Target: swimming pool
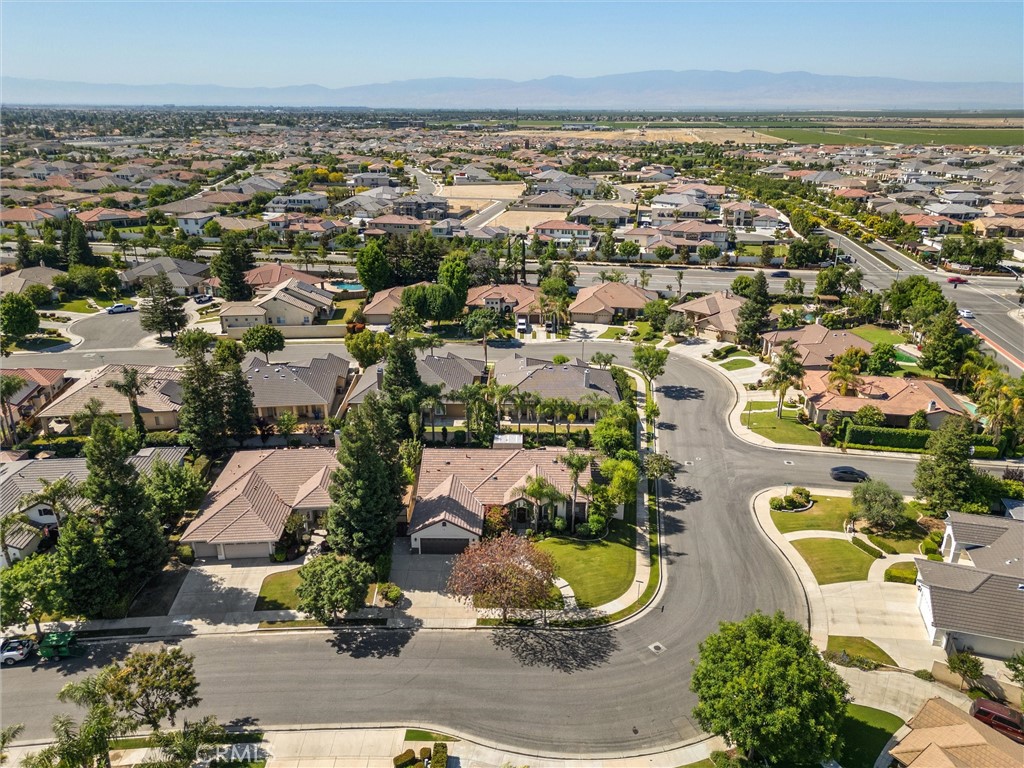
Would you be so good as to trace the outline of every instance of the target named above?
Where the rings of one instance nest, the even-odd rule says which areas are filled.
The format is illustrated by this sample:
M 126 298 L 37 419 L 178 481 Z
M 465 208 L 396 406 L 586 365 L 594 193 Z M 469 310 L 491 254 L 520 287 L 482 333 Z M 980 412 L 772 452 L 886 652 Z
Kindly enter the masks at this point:
M 359 291 L 363 290 L 363 286 L 359 283 L 354 282 L 332 281 L 331 284 L 334 289 L 338 291 Z

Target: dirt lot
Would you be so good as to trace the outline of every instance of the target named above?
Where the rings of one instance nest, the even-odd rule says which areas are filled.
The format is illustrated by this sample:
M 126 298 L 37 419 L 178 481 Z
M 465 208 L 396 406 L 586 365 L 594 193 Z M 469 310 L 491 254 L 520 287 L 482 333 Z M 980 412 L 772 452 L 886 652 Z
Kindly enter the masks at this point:
M 565 211 L 505 211 L 487 224 L 491 226 L 504 226 L 515 232 L 524 232 L 528 229 L 550 220 L 564 218 Z
M 485 205 L 496 200 L 513 200 L 522 195 L 526 185 L 519 183 L 512 183 L 508 184 L 480 184 L 448 186 L 441 188 L 439 194 L 446 198 L 459 200 L 460 204 L 476 206 L 482 203 Z
M 582 140 L 595 141 L 605 141 L 611 143 L 645 141 L 653 142 L 690 143 L 705 141 L 717 143 L 723 143 L 728 140 L 738 143 L 781 143 L 780 139 L 760 133 L 752 133 L 749 129 L 729 128 L 668 128 L 652 127 L 646 129 L 642 137 L 638 129 L 633 129 L 606 131 L 577 131 L 543 130 L 524 132 L 513 132 L 507 135 L 521 138 L 544 139 L 556 141 Z

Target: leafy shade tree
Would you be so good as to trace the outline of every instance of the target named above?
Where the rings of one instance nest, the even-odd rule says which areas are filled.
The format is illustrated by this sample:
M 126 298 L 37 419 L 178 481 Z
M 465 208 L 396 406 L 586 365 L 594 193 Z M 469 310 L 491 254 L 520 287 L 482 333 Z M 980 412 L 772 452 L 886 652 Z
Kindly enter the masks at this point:
M 780 612 L 772 616 L 756 613 L 739 622 L 722 622 L 718 633 L 710 635 L 699 646 L 699 657 L 691 682 L 691 688 L 699 698 L 693 714 L 703 729 L 719 736 L 749 755 L 755 754 L 773 764 L 796 765 L 822 762 L 839 756 L 843 746 L 840 732 L 849 698 L 847 685 L 831 666 L 819 656 L 807 632 Z
M 804 367 L 801 361 L 801 356 L 792 339 L 786 339 L 776 353 L 771 366 L 767 372 L 765 380 L 772 392 L 778 394 L 777 418 L 781 419 L 786 394 L 790 388 L 800 385 L 805 373 Z
M 327 554 L 310 559 L 299 570 L 300 582 L 296 590 L 299 599 L 298 608 L 326 624 L 333 622 L 340 613 L 355 611 L 364 607 L 369 586 L 374 581 L 374 571 L 369 565 L 352 557 Z
M 698 258 L 703 265 L 707 266 L 718 259 L 722 252 L 717 246 L 707 244 L 700 246 L 697 250 L 697 254 Z
M 909 428 L 916 430 L 928 430 L 930 427 L 927 417 L 927 413 L 923 410 L 918 410 L 911 415 L 909 422 Z
M 140 324 L 143 330 L 157 333 L 161 339 L 166 331 L 173 339 L 176 333 L 187 325 L 187 315 L 174 290 L 169 277 L 164 272 L 145 280 L 142 295 L 149 300 L 140 305 Z
M 484 353 L 485 365 L 487 365 L 488 339 L 491 334 L 500 327 L 501 321 L 500 317 L 495 309 L 481 308 L 470 313 L 464 322 L 464 326 L 468 335 L 480 338 Z
M 103 618 L 117 601 L 119 594 L 115 571 L 116 563 L 106 554 L 94 522 L 83 512 L 73 512 L 63 523 L 54 556 L 55 583 L 63 585 L 63 592 L 60 597 L 61 615 L 79 615 L 88 618 Z
M 246 350 L 252 352 L 259 352 L 265 354 L 265 359 L 269 364 L 269 353 L 284 350 L 285 340 L 283 333 L 277 328 L 268 324 L 254 326 L 246 330 L 242 337 L 242 343 Z
M 132 415 L 133 427 L 138 435 L 145 435 L 146 429 L 139 406 L 138 399 L 144 392 L 149 379 L 140 375 L 139 369 L 129 366 L 123 366 L 121 373 L 121 379 L 106 382 L 108 386 L 127 399 Z
M 448 582 L 448 591 L 467 602 L 477 600 L 480 604 L 500 610 L 503 622 L 508 620 L 510 612 L 540 607 L 548 597 L 555 572 L 555 562 L 551 555 L 539 549 L 527 539 L 506 532 L 496 538 L 482 541 L 476 546 L 469 548 L 455 558 Z
M 653 381 L 664 374 L 669 352 L 668 349 L 658 348 L 649 344 L 638 344 L 634 346 L 632 358 L 634 367 L 640 372 L 649 385 L 653 385 Z
M 981 678 L 984 674 L 984 667 L 980 658 L 968 651 L 962 651 L 951 654 L 947 660 L 947 666 L 951 672 L 961 677 L 961 691 L 965 684 L 974 682 Z
M 177 715 L 180 711 L 198 706 L 201 700 L 198 694 L 199 686 L 194 667 L 194 656 L 185 652 L 179 647 L 154 652 L 134 651 L 121 663 L 116 662 L 102 669 L 98 675 L 98 686 L 113 709 L 135 722 L 144 723 L 156 731 L 165 719 L 173 726 Z
M 642 466 L 644 476 L 653 481 L 664 479 L 671 481 L 676 479 L 678 468 L 677 462 L 664 453 L 652 453 L 645 454 Z
M 14 346 L 24 341 L 26 337 L 38 331 L 40 322 L 33 303 L 28 297 L 17 293 L 9 292 L 0 297 L 0 354 L 5 357 L 9 356 Z
M 730 290 L 735 294 L 744 298 L 749 298 L 755 287 L 755 283 L 754 278 L 748 275 L 742 274 L 736 277 L 730 285 Z
M 627 263 L 640 256 L 640 246 L 636 241 L 626 240 L 619 244 L 618 249 L 619 255 L 625 259 Z M 668 257 L 671 258 L 671 249 Z M 656 251 L 655 255 L 661 258 Z
M 376 240 L 371 240 L 359 253 L 356 260 L 357 275 L 362 286 L 371 294 L 387 288 L 393 284 L 393 274 L 386 255 Z
M 205 493 L 207 485 L 193 464 L 172 464 L 157 456 L 143 479 L 143 488 L 152 510 L 159 515 L 164 522 L 175 523 L 187 509 L 196 509 Z
M 40 621 L 44 615 L 60 615 L 60 587 L 55 578 L 55 558 L 42 555 L 34 555 L 17 561 L 0 570 L 0 625 L 6 627 L 33 624 L 38 638 L 42 636 Z
M 676 254 L 672 247 L 665 245 L 659 245 L 654 250 L 654 256 L 663 262 L 667 262 Z
M 885 343 L 881 343 L 875 345 L 867 359 L 864 362 L 864 369 L 867 374 L 878 376 L 887 376 L 897 371 L 900 367 L 897 360 L 895 347 L 891 344 Z
M 279 415 L 276 421 L 276 427 L 277 433 L 285 438 L 286 440 L 290 438 L 292 434 L 298 426 L 298 419 L 296 415 L 288 410 Z
M 758 270 L 755 275 L 753 284 L 749 289 L 750 293 L 738 312 L 737 339 L 741 345 L 750 348 L 756 348 L 759 343 L 759 334 L 767 325 L 770 312 L 770 303 L 767 280 L 763 270 Z
M 674 336 L 685 336 L 691 333 L 695 327 L 693 320 L 683 312 L 674 312 L 670 311 L 664 325 L 664 333 Z
M 650 323 L 652 330 L 659 332 L 663 331 L 669 314 L 669 305 L 667 301 L 658 299 L 649 302 L 644 306 L 643 315 Z
M 351 555 L 364 562 L 371 562 L 390 551 L 396 516 L 401 509 L 405 483 L 398 448 L 395 413 L 383 407 L 379 396 L 371 391 L 360 406 L 350 410 L 342 429 L 338 457 L 340 467 L 334 471 L 329 491 L 333 502 L 328 511 L 328 539 L 334 549 Z
M 452 250 L 440 262 L 437 279 L 439 284 L 447 286 L 452 292 L 454 296 L 454 302 L 460 312 L 465 306 L 471 279 L 467 259 L 467 252 L 460 250 Z
M 906 520 L 905 513 L 905 506 L 902 496 L 885 482 L 877 480 L 868 480 L 854 487 L 852 498 L 852 509 L 855 516 L 866 521 L 876 528 L 890 530 Z
M 971 449 L 971 427 L 967 419 L 955 416 L 947 418 L 929 438 L 926 445 L 925 454 L 918 463 L 913 483 L 917 495 L 930 509 L 932 514 L 941 515 L 950 510 L 958 510 L 962 504 L 971 500 L 974 471 L 970 463 Z
M 966 356 L 970 344 L 968 340 L 974 337 L 962 335 L 955 304 L 949 303 L 928 325 L 921 351 L 920 367 L 938 374 L 951 377 L 957 374 Z
M 227 232 L 222 234 L 220 250 L 213 255 L 210 262 L 210 271 L 220 282 L 219 293 L 228 301 L 246 301 L 252 296 L 251 288 L 245 281 L 245 272 L 254 266 L 252 248 L 252 243 L 240 232 Z
M 1005 661 L 1006 668 L 1010 674 L 1010 678 L 1016 685 L 1024 687 L 1024 651 L 1019 651 Z
M 599 352 L 593 354 L 590 361 L 593 365 L 596 365 L 602 369 L 609 368 L 615 360 L 616 355 L 612 353 L 605 353 Z
M 115 578 L 121 596 L 131 596 L 155 574 L 167 560 L 167 548 L 158 520 L 151 510 L 138 472 L 128 459 L 134 452 L 133 441 L 127 432 L 107 422 L 100 421 L 94 426 L 91 439 L 85 448 L 88 479 L 80 485 L 81 495 L 95 505 L 99 516 L 103 548 L 108 558 L 116 563 Z
M 871 405 L 865 405 L 856 411 L 852 418 L 853 423 L 859 426 L 880 427 L 885 425 L 885 415 L 877 406 Z
M 390 345 L 390 337 L 387 333 L 364 330 L 356 333 L 350 334 L 345 337 L 345 345 L 347 350 L 364 370 L 384 359 Z

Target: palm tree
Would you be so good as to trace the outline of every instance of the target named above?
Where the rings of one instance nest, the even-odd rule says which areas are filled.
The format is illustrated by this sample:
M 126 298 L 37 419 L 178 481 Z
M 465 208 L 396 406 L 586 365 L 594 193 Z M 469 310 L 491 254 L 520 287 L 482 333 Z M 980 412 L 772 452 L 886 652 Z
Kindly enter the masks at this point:
M 420 402 L 420 408 L 429 411 L 431 431 L 431 439 L 432 443 L 436 439 L 435 428 L 435 422 L 437 410 L 443 403 L 441 396 L 441 389 L 440 385 L 426 385 L 424 388 L 424 394 Z
M 487 386 L 485 392 L 495 406 L 496 416 L 496 430 L 500 435 L 501 429 L 502 413 L 502 409 L 510 400 L 512 395 L 516 389 L 516 385 L 510 384 L 498 384 L 496 380 L 492 380 Z
M 105 411 L 102 401 L 93 396 L 84 404 L 83 409 L 71 415 L 71 421 L 75 432 L 81 435 L 90 435 L 93 427 L 97 421 L 104 420 L 116 421 L 117 415 L 111 411 Z
M 844 361 L 839 361 L 833 365 L 828 377 L 829 386 L 834 386 L 836 390 L 840 395 L 845 397 L 850 389 L 855 390 L 863 384 L 862 380 L 858 377 L 859 372 L 859 368 Z
M 146 386 L 150 381 L 149 377 L 141 377 L 137 368 L 126 366 L 122 368 L 122 377 L 120 381 L 109 381 L 105 384 L 127 399 L 132 413 L 133 425 L 136 432 L 140 435 L 145 434 L 146 428 L 139 408 L 138 401 L 139 396 L 143 394 Z
M 25 768 L 110 768 L 110 740 L 132 731 L 134 726 L 130 719 L 116 715 L 112 708 L 104 703 L 88 703 L 97 701 L 92 693 L 74 698 L 64 697 L 65 689 L 78 684 L 72 683 L 65 686 L 57 697 L 63 700 L 84 701 L 89 707 L 87 714 L 78 726 L 67 714 L 56 715 L 52 722 L 54 741 L 40 752 L 24 758 L 21 765 Z
M 529 392 L 517 391 L 512 394 L 511 401 L 516 410 L 517 420 L 517 428 L 518 432 L 522 433 L 522 420 L 523 412 L 528 411 L 531 406 L 534 395 Z
M 589 392 L 580 398 L 579 404 L 586 412 L 593 411 L 595 415 L 595 420 L 605 415 L 613 406 L 614 402 L 610 397 L 594 392 Z
M 778 394 L 777 418 L 782 419 L 783 405 L 788 388 L 799 386 L 803 379 L 805 371 L 801 361 L 801 354 L 797 351 L 793 340 L 788 339 L 783 342 L 782 348 L 778 353 L 767 373 L 765 380 L 772 392 Z
M 573 485 L 572 502 L 571 531 L 575 532 L 575 513 L 576 501 L 579 489 L 579 477 L 583 470 L 587 468 L 591 461 L 590 455 L 571 450 L 559 457 L 560 461 L 569 469 Z
M 164 732 L 155 732 L 153 738 L 165 759 L 143 763 L 141 768 L 188 768 L 198 761 L 205 748 L 222 742 L 225 733 L 224 728 L 217 723 L 215 716 L 209 716 L 197 721 L 184 721 L 182 731 Z
M 23 525 L 27 526 L 30 522 L 29 517 L 24 512 L 16 511 L 7 514 L 0 518 L 0 551 L 3 557 L 4 565 L 10 567 L 13 563 L 9 549 L 8 538 L 12 531 Z
M 1024 389 L 1018 381 L 999 371 L 984 371 L 980 376 L 974 393 L 979 413 L 986 417 L 985 432 L 992 435 L 997 443 L 1005 428 L 1015 425 L 1024 410 Z
M 448 392 L 445 396 L 448 401 L 464 404 L 466 415 L 465 419 L 466 425 L 466 442 L 467 446 L 472 442 L 471 421 L 473 411 L 481 400 L 482 396 L 483 385 L 479 384 L 466 384 L 458 389 Z
M 540 511 L 545 501 L 550 503 L 563 500 L 564 496 L 550 481 L 543 477 L 528 475 L 523 485 L 512 488 L 511 494 L 520 494 L 530 500 L 534 507 L 534 529 L 539 528 Z
M 0 765 L 6 764 L 7 760 L 7 756 L 6 751 L 9 746 L 21 733 L 24 729 L 24 723 L 15 723 L 0 729 Z
M 0 378 L 0 406 L 3 410 L 3 417 L 0 421 L 4 442 L 10 441 L 11 446 L 15 443 L 16 424 L 14 417 L 13 407 L 9 400 L 28 384 L 24 378 L 16 375 L 2 374 Z

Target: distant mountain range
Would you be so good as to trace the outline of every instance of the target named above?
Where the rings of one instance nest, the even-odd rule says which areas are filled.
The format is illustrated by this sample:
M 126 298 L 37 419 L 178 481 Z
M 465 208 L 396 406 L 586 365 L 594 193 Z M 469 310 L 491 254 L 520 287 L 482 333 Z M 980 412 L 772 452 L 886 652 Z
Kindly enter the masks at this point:
M 675 71 L 662 70 L 583 78 L 556 76 L 519 82 L 505 79 L 441 78 L 408 80 L 331 89 L 313 84 L 270 88 L 180 84 L 126 85 L 31 79 L 8 76 L 0 78 L 0 102 L 8 104 L 235 106 L 407 108 L 414 109 L 591 109 L 688 111 L 693 110 L 892 110 L 1021 109 L 1024 105 L 1021 82 L 925 82 L 891 78 L 818 75 L 805 72 L 772 73 L 754 70 L 736 72 L 691 70 Z

